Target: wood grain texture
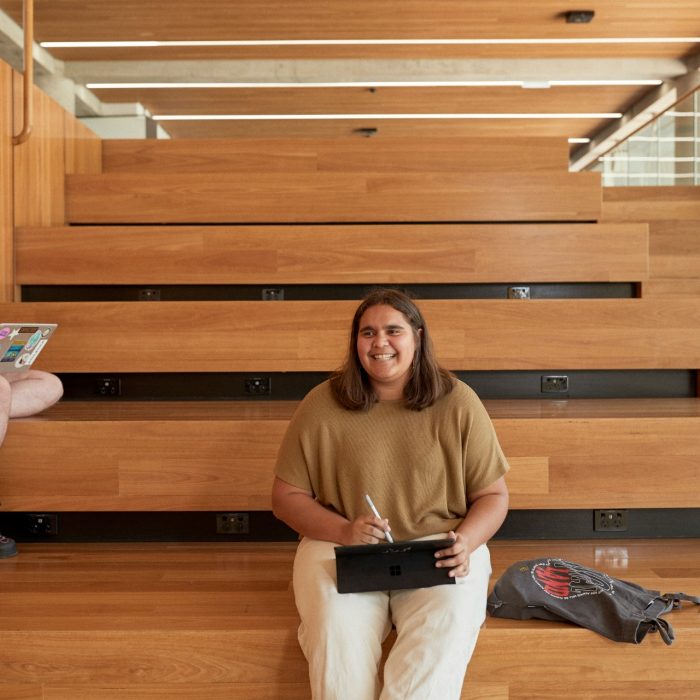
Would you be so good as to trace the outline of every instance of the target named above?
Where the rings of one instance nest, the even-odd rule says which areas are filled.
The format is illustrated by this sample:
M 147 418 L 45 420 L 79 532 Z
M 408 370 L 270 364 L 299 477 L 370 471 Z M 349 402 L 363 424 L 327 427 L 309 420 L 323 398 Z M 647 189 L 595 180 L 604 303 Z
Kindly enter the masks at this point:
M 254 227 L 227 227 L 217 226 L 41 227 L 16 231 L 16 275 L 19 284 L 203 284 L 386 283 L 490 283 L 522 280 L 543 282 L 640 281 L 647 279 L 648 255 L 647 225 L 641 224 L 476 224 L 378 225 Z
M 4 61 L 0 61 L 0 302 L 10 302 L 14 300 L 14 274 L 13 219 L 13 147 L 12 143 L 13 131 L 13 71 Z
M 396 137 L 461 137 L 494 139 L 518 137 L 547 138 L 556 137 L 565 140 L 573 134 L 595 133 L 610 121 L 594 117 L 558 119 L 445 119 L 373 119 L 369 117 L 361 119 L 315 120 L 304 119 L 263 121 L 247 120 L 223 121 L 168 121 L 166 130 L 174 140 L 193 139 L 258 139 L 262 137 L 271 138 L 356 138 L 358 128 L 377 128 L 382 135 Z M 574 112 L 580 108 L 576 104 Z
M 357 303 L 353 301 L 211 302 L 49 302 L 0 305 L 0 316 L 58 323 L 60 327 L 39 359 L 39 368 L 56 372 L 330 371 L 340 365 L 345 354 L 350 322 Z M 420 302 L 442 363 L 452 370 L 542 369 L 550 366 L 573 369 L 689 369 L 700 367 L 700 302 L 696 299 L 554 300 L 428 300 Z M 135 348 L 134 338 L 144 338 L 144 343 Z
M 401 38 L 437 38 L 478 36 L 500 38 L 523 36 L 571 37 L 572 28 L 564 23 L 555 10 L 560 6 L 551 0 L 542 0 L 529 7 L 514 5 L 507 0 L 492 0 L 486 4 L 461 3 L 450 0 L 411 3 L 402 9 L 401 22 L 397 23 L 396 6 L 392 0 L 343 0 L 329 4 L 323 0 L 238 0 L 236 14 L 232 15 L 217 2 L 207 14 L 196 13 L 199 4 L 194 0 L 152 0 L 146 4 L 133 0 L 124 0 L 123 7 L 114 18 L 104 10 L 102 0 L 38 0 L 37 33 L 54 39 L 66 37 L 65 15 L 77 6 L 83 11 L 74 29 L 76 40 L 103 40 L 128 39 L 143 32 L 154 39 L 164 40 L 186 36 L 216 39 L 344 39 L 349 37 L 370 39 Z M 669 6 L 651 4 L 642 0 L 609 0 L 606 4 L 605 25 L 585 33 L 575 26 L 576 35 L 609 37 L 632 36 L 648 37 L 667 36 L 688 37 L 688 27 L 700 24 L 700 11 L 692 0 L 678 0 Z M 17 22 L 21 17 L 21 0 L 4 0 L 3 7 Z M 541 51 L 558 53 L 551 48 L 519 46 L 519 56 L 536 55 Z M 642 49 L 630 45 L 620 55 L 637 56 Z M 134 60 L 134 51 L 127 48 L 118 53 L 124 60 Z M 356 46 L 354 56 L 367 56 L 371 49 Z M 318 57 L 319 47 L 305 47 L 308 57 Z M 667 47 L 661 46 L 661 56 L 676 56 Z M 413 56 L 412 47 L 401 51 L 409 58 Z M 275 58 L 280 54 L 262 52 L 263 56 Z
M 642 296 L 647 298 L 674 297 L 687 297 L 696 298 L 700 297 L 700 278 L 692 278 L 684 279 L 672 278 L 670 279 L 656 279 L 643 283 L 642 292 Z
M 100 138 L 86 126 L 76 118 L 66 113 L 65 124 L 65 174 L 97 174 L 102 172 L 102 143 Z
M 270 402 L 259 405 L 249 402 L 117 402 L 62 402 L 40 416 L 11 421 L 3 449 L 4 458 L 0 464 L 0 507 L 11 511 L 170 510 L 269 510 L 273 468 L 279 444 L 297 402 Z M 700 399 L 651 400 L 491 401 L 485 402 L 511 467 L 508 478 L 512 508 L 700 507 L 697 491 L 687 486 L 700 480 Z M 33 469 L 26 469 L 28 444 L 31 448 Z M 659 479 L 658 474 L 672 470 L 674 479 Z
M 601 200 L 600 177 L 599 173 L 421 173 L 330 172 L 326 173 L 216 174 L 164 174 L 148 179 L 136 174 L 70 175 L 66 178 L 67 207 L 66 218 L 71 223 L 235 223 L 486 221 L 594 221 L 599 218 Z
M 636 187 L 610 187 L 604 189 L 603 217 L 605 221 L 645 222 L 660 221 L 696 221 L 700 220 L 700 186 L 689 186 L 657 187 L 640 186 Z
M 650 263 L 650 276 L 654 278 L 667 279 L 671 278 L 684 279 L 700 279 L 700 219 L 683 221 L 653 221 L 649 227 L 650 233 L 649 247 Z
M 431 136 L 398 137 L 384 136 L 381 128 L 375 137 L 366 138 L 358 134 L 351 138 L 338 138 L 214 140 L 105 140 L 102 147 L 104 173 L 123 173 L 160 174 L 164 172 L 199 173 L 342 172 L 463 172 L 466 166 L 483 172 L 548 171 L 563 171 L 568 169 L 568 144 L 561 138 L 520 138 L 484 139 Z
M 307 119 L 306 115 L 365 115 L 372 122 L 384 122 L 373 115 L 479 115 L 532 114 L 535 121 L 542 114 L 552 115 L 546 121 L 566 121 L 558 115 L 582 112 L 595 115 L 621 112 L 621 104 L 634 104 L 644 96 L 649 88 L 637 85 L 587 86 L 580 85 L 552 86 L 544 90 L 525 90 L 519 86 L 457 86 L 383 87 L 372 89 L 357 87 L 318 88 L 314 87 L 276 88 L 192 88 L 185 90 L 178 87 L 153 89 L 148 87 L 114 90 L 92 89 L 98 98 L 107 102 L 139 102 L 154 115 L 212 114 L 219 115 L 293 115 L 301 120 Z M 516 125 L 525 120 L 520 117 L 509 119 L 511 123 L 511 135 L 521 135 Z M 494 121 L 498 120 L 472 116 L 466 120 Z M 603 116 L 596 119 L 601 125 L 612 120 Z
M 306 664 L 296 642 L 297 615 L 290 586 L 295 543 L 99 544 L 23 544 L 18 559 L 2 561 L 3 595 L 0 604 L 0 629 L 4 642 L 0 649 L 0 697 L 9 699 L 80 700 L 158 700 L 164 698 L 223 700 L 309 700 Z M 673 647 L 665 647 L 657 635 L 651 634 L 639 645 L 614 643 L 586 629 L 559 623 L 489 618 L 482 630 L 461 698 L 540 700 L 545 678 L 548 698 L 588 700 L 595 696 L 635 697 L 690 700 L 700 688 L 700 672 L 694 661 L 700 641 L 697 612 L 688 607 L 668 614 L 677 636 Z M 549 555 L 559 556 L 659 590 L 698 590 L 700 575 L 697 565 L 700 541 L 691 540 L 647 540 L 492 542 L 493 583 L 512 562 Z M 394 642 L 391 634 L 384 651 Z M 572 694 L 567 690 L 576 678 Z
M 603 217 L 607 221 L 649 221 L 649 280 L 642 285 L 642 295 L 647 298 L 700 297 L 700 188 L 696 186 L 679 187 L 617 187 L 604 189 Z
M 16 226 L 41 226 L 62 225 L 64 220 L 65 134 L 66 111 L 35 86 L 32 94 L 34 117 L 33 129 L 29 139 L 21 145 L 14 148 L 14 202 Z M 19 124 L 22 105 L 23 78 L 14 72 L 14 98 L 15 120 Z

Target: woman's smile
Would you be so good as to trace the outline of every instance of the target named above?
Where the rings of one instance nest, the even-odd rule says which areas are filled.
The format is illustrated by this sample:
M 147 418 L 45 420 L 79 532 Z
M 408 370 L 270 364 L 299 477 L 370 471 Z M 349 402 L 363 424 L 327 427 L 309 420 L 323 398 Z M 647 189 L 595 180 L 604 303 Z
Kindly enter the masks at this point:
M 412 366 L 416 348 L 416 334 L 406 317 L 399 311 L 388 305 L 376 305 L 368 308 L 360 318 L 357 342 L 357 351 L 360 362 L 369 377 L 373 388 L 380 400 L 390 400 L 402 397 L 404 388 L 411 376 Z

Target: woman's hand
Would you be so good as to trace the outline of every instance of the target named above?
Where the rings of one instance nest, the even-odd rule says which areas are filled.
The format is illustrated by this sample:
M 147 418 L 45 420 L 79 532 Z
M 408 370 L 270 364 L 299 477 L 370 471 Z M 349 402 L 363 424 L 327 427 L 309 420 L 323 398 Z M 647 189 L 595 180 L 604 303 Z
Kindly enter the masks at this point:
M 454 539 L 454 544 L 447 548 L 438 551 L 434 554 L 438 560 L 435 567 L 444 568 L 449 568 L 448 577 L 463 577 L 468 575 L 469 571 L 469 563 L 470 559 L 467 544 L 467 537 L 463 534 L 458 532 L 450 531 L 449 538 Z
M 375 544 L 386 540 L 385 533 L 390 531 L 388 520 L 378 518 L 372 515 L 358 516 L 354 521 L 349 521 L 346 527 L 346 535 L 342 544 L 348 545 L 365 544 Z

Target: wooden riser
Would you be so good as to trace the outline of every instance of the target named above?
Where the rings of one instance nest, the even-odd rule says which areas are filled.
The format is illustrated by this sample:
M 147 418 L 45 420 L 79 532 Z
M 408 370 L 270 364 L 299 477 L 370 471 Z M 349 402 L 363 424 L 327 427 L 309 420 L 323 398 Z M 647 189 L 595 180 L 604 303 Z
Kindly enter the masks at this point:
M 645 224 L 448 224 L 410 225 L 380 224 L 335 226 L 122 226 L 42 228 L 18 230 L 16 238 L 16 280 L 20 285 L 139 284 L 262 284 L 270 286 L 287 284 L 398 283 L 637 282 L 648 279 L 648 232 Z
M 307 138 L 303 140 L 289 138 L 152 140 L 105 140 L 102 144 L 103 173 L 139 173 L 143 175 L 160 175 L 165 172 L 198 173 L 260 173 L 283 172 L 289 173 L 330 172 L 463 172 L 467 163 L 477 163 L 480 172 L 552 171 L 565 172 L 568 168 L 568 144 L 562 138 L 476 138 L 427 136 L 366 138 L 356 135 L 350 138 Z
M 59 326 L 36 367 L 55 372 L 217 372 L 331 371 L 341 364 L 347 348 L 349 328 L 357 301 L 305 301 L 261 302 L 209 301 L 205 302 L 49 302 L 0 305 L 0 318 L 22 322 L 57 322 Z M 694 369 L 700 367 L 700 299 L 648 299 L 518 300 L 427 300 L 420 303 L 442 364 L 453 370 L 634 369 Z
M 38 417 L 10 421 L 0 464 L 0 499 L 4 511 L 269 510 L 273 469 L 278 447 L 296 402 L 131 403 L 114 402 L 63 402 Z M 508 476 L 512 508 L 679 508 L 700 506 L 697 490 L 687 486 L 698 482 L 700 458 L 700 399 L 670 399 L 666 400 L 490 401 L 485 402 L 512 468 Z M 661 478 L 659 474 L 673 474 L 673 478 Z
M 131 223 L 273 223 L 495 221 L 596 221 L 600 218 L 601 202 L 600 175 L 596 173 L 360 173 L 233 174 L 167 174 L 146 178 L 139 174 L 70 175 L 66 177 L 66 221 L 72 224 Z

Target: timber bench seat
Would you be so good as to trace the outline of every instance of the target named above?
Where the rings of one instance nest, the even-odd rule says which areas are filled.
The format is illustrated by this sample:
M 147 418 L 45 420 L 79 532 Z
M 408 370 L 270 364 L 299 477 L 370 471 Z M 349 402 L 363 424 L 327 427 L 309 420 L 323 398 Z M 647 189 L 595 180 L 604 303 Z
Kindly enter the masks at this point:
M 193 402 L 63 401 L 38 416 L 10 421 L 0 464 L 0 501 L 4 511 L 115 511 L 270 510 L 270 491 L 274 462 L 280 441 L 297 403 L 281 401 Z M 485 402 L 512 468 L 508 476 L 512 509 L 606 508 L 693 508 L 698 506 L 696 484 L 700 482 L 700 398 L 661 399 L 490 400 Z
M 63 700 L 154 700 L 165 697 L 187 700 L 309 700 L 305 661 L 295 641 L 298 620 L 290 587 L 294 543 L 124 544 L 23 544 L 18 558 L 0 562 L 3 590 L 0 602 L 0 697 Z M 487 619 L 469 669 L 463 699 L 520 700 L 608 697 L 677 700 L 696 699 L 700 681 L 697 652 L 700 647 L 700 612 L 689 606 L 667 616 L 677 633 L 674 645 L 668 648 L 654 632 L 639 645 L 612 642 L 589 630 L 562 623 Z M 492 541 L 493 583 L 508 565 L 522 559 L 556 555 L 662 592 L 700 591 L 700 540 L 611 540 L 601 541 Z

